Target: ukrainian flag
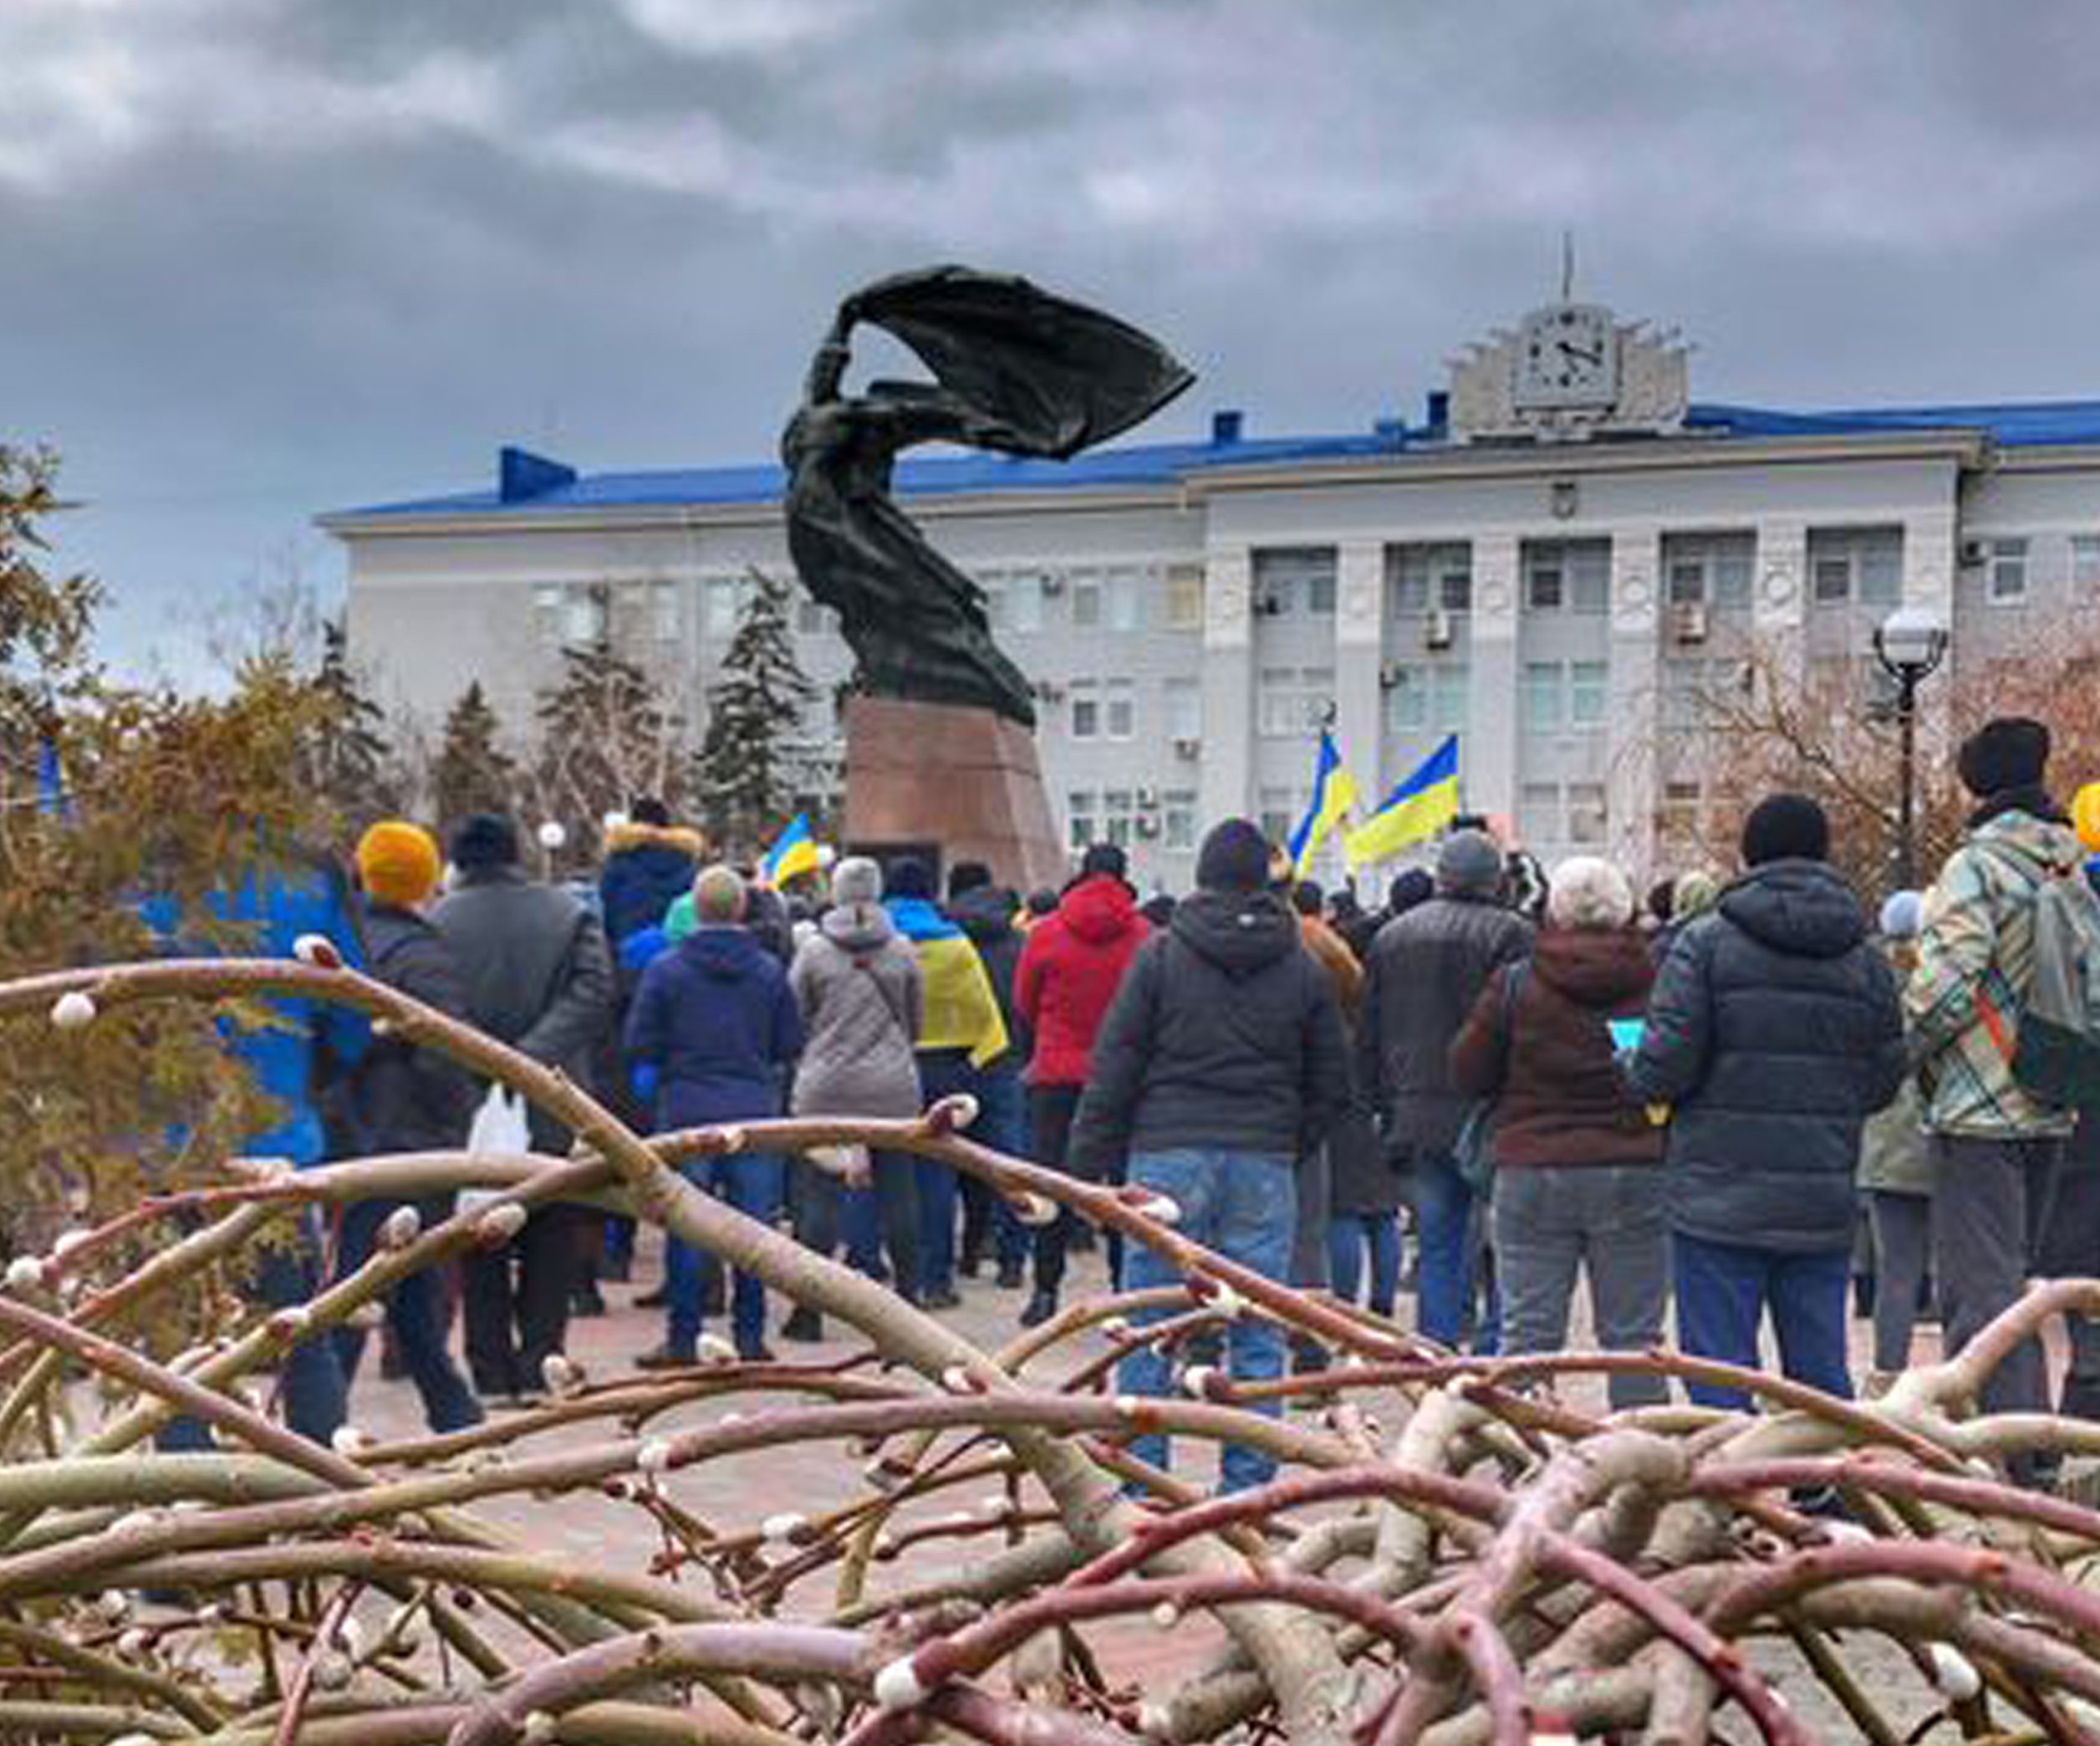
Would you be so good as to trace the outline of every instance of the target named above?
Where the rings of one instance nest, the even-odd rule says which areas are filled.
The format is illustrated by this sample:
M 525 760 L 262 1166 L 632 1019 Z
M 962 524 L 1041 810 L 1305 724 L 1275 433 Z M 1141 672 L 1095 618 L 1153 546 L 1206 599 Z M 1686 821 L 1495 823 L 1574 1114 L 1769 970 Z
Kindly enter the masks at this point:
M 819 870 L 818 850 L 805 813 L 798 815 L 787 825 L 762 860 L 762 870 L 767 883 L 777 889 L 798 876 Z
M 1452 733 L 1388 796 L 1374 815 L 1346 838 L 1347 857 L 1352 867 L 1381 860 L 1430 838 L 1450 824 L 1459 812 L 1458 737 Z
M 1331 730 L 1323 729 L 1319 740 L 1311 802 L 1307 812 L 1288 838 L 1287 847 L 1295 872 L 1302 878 L 1319 846 L 1339 824 L 1358 798 L 1354 782 L 1343 768 Z

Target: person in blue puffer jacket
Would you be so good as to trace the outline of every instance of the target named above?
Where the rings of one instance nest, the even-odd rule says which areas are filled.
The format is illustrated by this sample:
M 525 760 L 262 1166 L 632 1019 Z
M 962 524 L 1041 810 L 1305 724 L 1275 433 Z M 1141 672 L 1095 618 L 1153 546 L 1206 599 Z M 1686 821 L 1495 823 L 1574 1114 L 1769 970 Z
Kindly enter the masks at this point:
M 267 1002 L 273 1023 L 258 1027 L 220 1026 L 225 1049 L 280 1110 L 276 1121 L 246 1137 L 245 1156 L 281 1159 L 300 1169 L 360 1148 L 335 1120 L 331 1093 L 368 1046 L 370 1029 L 360 1013 L 303 998 L 284 997 Z M 198 931 L 206 919 L 242 931 L 237 956 L 289 959 L 302 937 L 324 939 L 348 966 L 362 967 L 364 955 L 344 870 L 323 855 L 288 849 L 248 876 L 212 892 L 196 917 L 171 896 L 155 896 L 141 904 L 141 914 L 171 957 L 227 957 L 227 951 L 203 942 Z M 325 1445 L 347 1418 L 347 1385 L 332 1341 L 321 1335 L 294 1345 L 285 1361 L 284 1392 L 287 1420 L 299 1433 Z M 319 1289 L 321 1247 L 318 1219 L 303 1218 L 297 1243 L 261 1252 L 253 1283 L 257 1295 L 274 1309 L 303 1304 Z M 179 1420 L 164 1441 L 166 1447 L 206 1447 L 202 1427 Z
M 744 925 L 748 896 L 743 879 L 726 865 L 704 870 L 694 884 L 695 931 L 653 960 L 643 973 L 627 1023 L 624 1046 L 638 1090 L 653 1102 L 656 1131 L 776 1116 L 782 1110 L 788 1074 L 804 1043 L 800 1015 L 783 971 Z M 780 1156 L 740 1151 L 686 1165 L 689 1179 L 713 1188 L 738 1210 L 768 1226 L 778 1219 L 784 1192 L 784 1164 Z M 696 1361 L 705 1268 L 715 1264 L 674 1239 L 666 1247 L 667 1336 L 663 1345 L 637 1361 L 645 1368 L 676 1367 Z M 758 1279 L 737 1275 L 731 1313 L 737 1351 L 747 1361 L 766 1361 L 764 1289 Z

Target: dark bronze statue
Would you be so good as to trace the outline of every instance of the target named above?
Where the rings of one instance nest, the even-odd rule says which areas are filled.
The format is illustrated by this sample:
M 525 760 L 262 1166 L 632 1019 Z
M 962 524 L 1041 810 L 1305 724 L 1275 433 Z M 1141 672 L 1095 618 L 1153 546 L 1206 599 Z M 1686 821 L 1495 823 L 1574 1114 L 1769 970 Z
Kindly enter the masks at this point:
M 835 609 L 857 661 L 855 688 L 870 695 L 986 707 L 1032 728 L 1036 716 L 1029 682 L 992 641 L 981 590 L 930 545 L 889 494 L 895 457 L 912 445 L 940 441 L 1028 457 L 1067 458 L 1136 425 L 1190 385 L 1194 376 L 1148 336 L 1105 314 L 1052 295 L 1023 279 L 946 266 L 882 279 L 845 299 L 812 364 L 803 402 L 782 437 L 788 480 L 784 504 L 790 549 L 803 582 L 814 597 Z M 854 327 L 863 322 L 882 328 L 915 352 L 935 376 L 932 383 L 877 380 L 856 397 L 843 391 Z

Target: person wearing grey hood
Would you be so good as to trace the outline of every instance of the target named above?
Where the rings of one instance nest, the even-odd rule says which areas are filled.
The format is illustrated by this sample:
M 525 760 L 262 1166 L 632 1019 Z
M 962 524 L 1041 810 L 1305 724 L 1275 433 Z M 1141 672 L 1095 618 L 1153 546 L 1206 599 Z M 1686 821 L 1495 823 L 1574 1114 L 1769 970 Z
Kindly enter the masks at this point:
M 1460 1342 L 1475 1298 L 1481 1227 L 1473 1191 L 1459 1171 L 1454 1153 L 1472 1101 L 1452 1085 L 1450 1049 L 1491 976 L 1531 953 L 1534 930 L 1504 901 L 1505 860 L 1496 841 L 1485 831 L 1464 828 L 1447 836 L 1437 854 L 1435 895 L 1385 923 L 1371 946 L 1358 1041 L 1360 1081 L 1377 1099 L 1389 1156 L 1411 1172 L 1420 1248 L 1418 1326 L 1422 1334 L 1454 1348 Z M 1496 1330 L 1491 1307 L 1475 1343 L 1491 1351 Z
M 922 983 L 916 957 L 884 909 L 882 871 L 873 860 L 855 856 L 839 860 L 832 875 L 833 905 L 820 919 L 816 934 L 798 949 L 788 978 L 806 1031 L 791 1100 L 793 1115 L 910 1118 L 920 1114 L 923 1098 L 915 1048 L 921 1029 Z M 869 1159 L 868 1183 L 847 1185 L 821 1165 L 805 1160 L 799 1172 L 796 1222 L 798 1238 L 808 1247 L 828 1256 L 838 1246 L 843 1226 L 849 1261 L 864 1273 L 880 1278 L 885 1248 L 890 1282 L 908 1299 L 919 1296 L 918 1210 L 911 1158 L 877 1153 Z M 781 1330 L 782 1339 L 811 1340 L 822 1337 L 817 1313 L 798 1306 Z

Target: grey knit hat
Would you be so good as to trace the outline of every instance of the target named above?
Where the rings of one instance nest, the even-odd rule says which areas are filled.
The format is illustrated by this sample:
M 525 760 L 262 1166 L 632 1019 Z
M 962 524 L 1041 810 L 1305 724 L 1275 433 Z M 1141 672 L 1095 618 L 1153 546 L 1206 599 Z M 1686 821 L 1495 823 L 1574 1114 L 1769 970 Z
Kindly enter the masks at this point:
M 864 906 L 880 902 L 884 887 L 881 867 L 874 859 L 863 856 L 849 856 L 838 860 L 831 871 L 831 893 L 833 902 L 841 906 Z
M 1481 896 L 1493 894 L 1501 884 L 1504 870 L 1504 856 L 1495 839 L 1484 830 L 1466 829 L 1453 832 L 1439 848 L 1435 866 L 1435 882 L 1439 892 L 1448 895 Z

